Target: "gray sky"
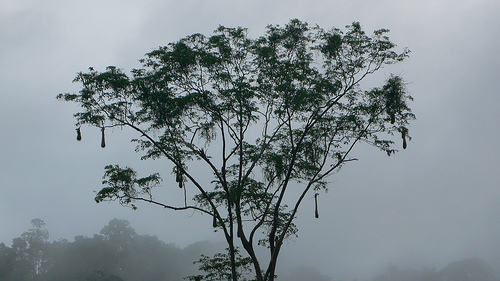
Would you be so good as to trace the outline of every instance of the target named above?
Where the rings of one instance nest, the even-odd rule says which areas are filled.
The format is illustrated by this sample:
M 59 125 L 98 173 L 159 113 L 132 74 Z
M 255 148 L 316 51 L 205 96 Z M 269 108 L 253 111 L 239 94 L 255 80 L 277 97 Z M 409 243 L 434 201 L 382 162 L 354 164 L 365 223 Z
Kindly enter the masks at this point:
M 410 83 L 408 87 L 415 100 L 412 107 L 417 119 L 410 128 L 413 139 L 406 150 L 390 158 L 376 149 L 360 145 L 355 154 L 361 161 L 348 164 L 334 177 L 329 192 L 320 196 L 320 219 L 313 219 L 313 200 L 307 200 L 298 219 L 299 237 L 289 242 L 281 257 L 283 262 L 317 267 L 323 274 L 346 279 L 364 278 L 389 264 L 435 266 L 439 269 L 452 261 L 475 256 L 485 259 L 494 267 L 500 268 L 500 174 L 499 170 L 500 104 L 499 54 L 500 2 L 489 0 L 388 0 L 384 1 L 268 0 L 263 1 L 209 0 L 160 1 L 98 0 L 77 1 L 0 0 L 0 240 L 8 244 L 29 227 L 31 218 L 44 219 L 53 239 L 95 234 L 112 218 L 128 219 L 139 234 L 156 234 L 164 241 L 176 243 L 182 247 L 200 240 L 220 240 L 219 233 L 212 232 L 210 219 L 198 214 L 168 212 L 151 206 L 139 205 L 139 211 L 121 207 L 116 203 L 94 204 L 94 191 L 99 189 L 104 166 L 108 164 L 130 165 L 144 172 L 165 172 L 166 162 L 140 162 L 129 141 L 131 134 L 126 130 L 107 133 L 107 149 L 100 149 L 99 129 L 83 127 L 83 142 L 76 142 L 72 114 L 78 109 L 74 105 L 54 100 L 57 93 L 77 91 L 79 86 L 71 82 L 77 72 L 92 66 L 99 70 L 111 64 L 127 70 L 141 65 L 137 62 L 146 52 L 193 33 L 209 34 L 219 25 L 248 27 L 254 37 L 260 35 L 267 24 L 285 24 L 293 17 L 326 28 L 344 26 L 358 20 L 368 32 L 381 28 L 391 29 L 390 37 L 400 48 L 409 47 L 412 52 L 406 62 L 382 70 L 371 86 L 377 86 L 392 72 L 400 74 Z

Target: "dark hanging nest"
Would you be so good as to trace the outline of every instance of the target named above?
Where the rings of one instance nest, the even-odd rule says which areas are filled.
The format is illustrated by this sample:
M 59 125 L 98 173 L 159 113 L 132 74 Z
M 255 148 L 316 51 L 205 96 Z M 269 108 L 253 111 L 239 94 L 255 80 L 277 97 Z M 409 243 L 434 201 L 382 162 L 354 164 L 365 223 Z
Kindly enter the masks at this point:
M 400 127 L 402 128 L 400 129 L 403 142 L 403 149 L 406 149 L 407 147 L 407 142 L 406 140 L 408 129 L 404 127 Z
M 76 128 L 77 135 L 76 139 L 78 140 L 76 141 L 81 141 L 82 138 L 81 133 L 80 127 Z
M 212 225 L 214 228 L 217 227 L 217 219 L 215 214 L 214 212 L 213 219 L 213 225 Z
M 178 183 L 179 187 L 179 188 L 183 188 L 183 178 L 181 170 L 179 167 L 176 167 L 176 182 Z
M 316 192 L 314 196 L 315 202 L 315 218 L 319 218 L 318 204 L 318 200 L 317 199 L 319 194 L 317 193 Z
M 101 139 L 101 147 L 104 148 L 105 148 L 106 144 L 105 143 L 105 132 L 104 134 L 105 129 L 103 126 L 101 129 L 102 138 Z

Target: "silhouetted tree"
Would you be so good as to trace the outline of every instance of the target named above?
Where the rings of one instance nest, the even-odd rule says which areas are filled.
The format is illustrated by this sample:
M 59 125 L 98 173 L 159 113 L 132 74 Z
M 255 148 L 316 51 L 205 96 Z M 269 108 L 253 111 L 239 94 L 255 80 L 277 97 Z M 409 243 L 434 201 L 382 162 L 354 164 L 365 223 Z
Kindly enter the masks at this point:
M 101 270 L 96 270 L 90 275 L 85 278 L 85 281 L 122 281 L 124 280 L 119 277 L 114 275 L 112 275 L 109 276 Z
M 439 281 L 496 281 L 494 270 L 483 260 L 478 258 L 469 258 L 463 260 L 451 263 L 439 272 Z
M 129 246 L 129 253 L 121 258 L 122 276 L 126 277 L 127 281 L 137 281 L 144 280 L 146 276 L 148 280 L 182 280 L 184 267 L 182 263 L 182 252 L 179 248 L 172 244 L 167 244 L 159 240 L 157 236 L 137 235 Z
M 230 279 L 238 280 L 236 243 L 240 243 L 252 261 L 255 277 L 259 281 L 274 280 L 277 259 L 285 239 L 296 234 L 297 229 L 293 222 L 303 200 L 308 194 L 327 188 L 327 178 L 347 163 L 356 159 L 351 156 L 354 146 L 362 141 L 391 155 L 396 152 L 390 135 L 401 134 L 404 149 L 409 138 L 407 125 L 414 117 L 407 104 L 408 97 L 402 77 L 391 75 L 383 86 L 362 91 L 360 82 L 386 65 L 402 61 L 408 56 L 408 49 L 396 54 L 394 45 L 385 34 L 389 31 L 381 28 L 368 37 L 357 21 L 346 27 L 346 32 L 339 29 L 325 30 L 294 19 L 284 26 L 268 26 L 265 35 L 255 39 L 250 38 L 246 29 L 219 27 L 211 37 L 195 34 L 148 53 L 141 69 L 134 69 L 130 76 L 112 65 L 102 73 L 90 68 L 88 73 L 80 72 L 74 80 L 83 86 L 79 92 L 58 95 L 60 99 L 77 102 L 83 110 L 75 114 L 78 129 L 84 123 L 101 129 L 103 141 L 105 128 L 127 127 L 137 132 L 137 151 L 144 151 L 143 159 L 166 158 L 172 165 L 172 186 L 178 186 L 181 190 L 194 189 L 198 194 L 191 200 L 186 198 L 177 205 L 170 205 L 153 196 L 154 187 L 162 181 L 158 173 L 140 178 L 132 168 L 115 165 L 105 166 L 103 187 L 95 198 L 97 202 L 116 200 L 135 209 L 137 201 L 145 201 L 171 210 L 194 210 L 210 215 L 214 228 L 221 231 L 229 247 Z M 205 183 L 206 175 L 191 172 L 189 166 L 203 164 L 214 177 L 209 184 Z M 270 255 L 262 260 L 256 255 L 257 245 L 268 247 Z
M 390 265 L 386 272 L 375 277 L 372 281 L 496 281 L 494 272 L 484 260 L 477 258 L 469 258 L 463 260 L 451 263 L 441 270 L 437 271 L 433 269 L 423 268 L 419 270 L 413 269 L 406 269 L 402 270 L 396 266 Z
M 34 219 L 31 221 L 32 227 L 27 231 L 23 232 L 21 236 L 13 239 L 11 248 L 7 247 L 4 243 L 0 243 L 0 276 L 5 280 L 40 280 L 48 271 L 52 264 L 52 260 L 47 254 L 47 241 L 49 237 L 48 231 L 42 228 L 46 223 L 40 219 Z
M 14 278 L 15 273 L 17 265 L 16 256 L 16 252 L 13 248 L 7 247 L 4 243 L 0 243 L 0 276 L 3 276 L 4 280 L 14 280 L 17 278 Z
M 317 269 L 311 267 L 305 266 L 300 266 L 293 268 L 285 273 L 283 273 L 283 276 L 279 275 L 279 277 L 284 277 L 279 279 L 281 280 L 290 281 L 303 281 L 307 280 L 316 281 L 332 281 L 332 278 L 324 275 L 320 273 Z
M 401 269 L 396 266 L 392 265 L 388 267 L 386 272 L 375 277 L 372 281 L 439 281 L 438 275 L 436 271 L 428 268 L 423 268 L 419 270 L 415 269 Z

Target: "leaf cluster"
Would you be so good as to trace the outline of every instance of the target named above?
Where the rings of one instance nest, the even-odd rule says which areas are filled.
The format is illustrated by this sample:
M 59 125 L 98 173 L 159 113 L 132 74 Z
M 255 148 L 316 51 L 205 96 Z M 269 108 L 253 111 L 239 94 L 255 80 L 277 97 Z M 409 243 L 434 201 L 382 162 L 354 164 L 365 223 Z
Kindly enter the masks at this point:
M 209 281 L 217 281 L 234 280 L 231 271 L 231 258 L 230 249 L 226 248 L 227 253 L 216 253 L 213 257 L 202 255 L 199 260 L 194 262 L 196 264 L 200 264 L 199 269 L 207 274 L 190 276 L 184 279 L 194 281 L 200 281 L 204 280 Z M 252 260 L 246 256 L 246 258 L 242 257 L 238 248 L 234 248 L 234 254 L 236 257 L 236 262 L 235 267 L 237 268 L 236 275 L 237 280 L 246 281 L 252 281 L 251 279 L 247 279 L 252 270 L 251 271 Z
M 106 186 L 99 191 L 96 195 L 95 200 L 97 203 L 108 200 L 118 200 L 123 205 L 131 204 L 132 209 L 136 209 L 135 205 L 130 202 L 141 196 L 146 196 L 152 199 L 151 189 L 160 183 L 161 179 L 158 173 L 153 174 L 142 178 L 137 178 L 137 173 L 132 169 L 128 167 L 122 168 L 118 165 L 107 165 L 105 168 L 102 184 Z

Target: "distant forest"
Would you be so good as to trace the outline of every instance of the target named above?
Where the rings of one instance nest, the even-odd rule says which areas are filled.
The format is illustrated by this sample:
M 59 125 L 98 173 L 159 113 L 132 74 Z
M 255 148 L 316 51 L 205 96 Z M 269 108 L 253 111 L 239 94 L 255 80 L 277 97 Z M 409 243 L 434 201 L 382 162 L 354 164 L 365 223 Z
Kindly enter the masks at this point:
M 76 236 L 73 242 L 63 239 L 49 243 L 49 233 L 44 227 L 44 220 L 32 219 L 32 228 L 22 233 L 20 237 L 14 238 L 10 248 L 4 243 L 0 243 L 0 281 L 22 281 L 27 280 L 50 281 L 179 281 L 190 275 L 198 275 L 197 265 L 192 262 L 200 259 L 200 254 L 211 255 L 222 249 L 218 245 L 208 242 L 199 242 L 182 249 L 173 244 L 166 244 L 155 236 L 145 235 L 138 235 L 126 220 L 113 219 L 97 234 L 92 237 Z M 392 265 L 383 273 L 373 278 L 372 281 L 500 281 L 495 278 L 495 273 L 484 260 L 476 258 L 470 258 L 452 263 L 440 270 L 424 268 L 420 269 L 401 269 Z M 304 267 L 295 269 L 280 276 L 279 280 L 288 281 L 331 281 L 332 279 L 319 273 L 314 269 Z
M 214 244 L 207 242 L 199 242 L 182 249 L 173 244 L 166 244 L 155 236 L 145 235 L 138 235 L 126 220 L 112 219 L 100 232 L 92 237 L 76 236 L 72 243 L 64 239 L 48 242 L 49 234 L 47 230 L 43 229 L 44 223 L 40 218 L 32 220 L 33 227 L 18 237 L 13 239 L 11 247 L 7 247 L 4 243 L 0 243 L 0 281 L 9 281 L 37 280 L 50 281 L 131 281 L 182 280 L 185 276 L 197 273 L 197 266 L 192 263 L 200 258 L 200 254 L 216 250 Z

